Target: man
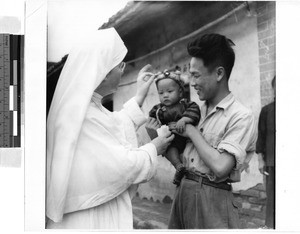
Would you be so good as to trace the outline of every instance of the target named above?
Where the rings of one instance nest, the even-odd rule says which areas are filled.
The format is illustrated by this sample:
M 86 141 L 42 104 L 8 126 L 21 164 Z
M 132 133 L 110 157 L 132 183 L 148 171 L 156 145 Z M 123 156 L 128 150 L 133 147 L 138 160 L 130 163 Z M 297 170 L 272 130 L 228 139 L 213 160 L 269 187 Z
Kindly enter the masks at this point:
M 275 204 L 275 196 L 274 198 L 275 190 L 275 98 L 274 101 L 267 105 L 262 108 L 259 118 L 258 131 L 258 137 L 256 145 L 256 152 L 258 155 L 260 160 L 259 169 L 261 173 L 266 175 L 266 192 L 267 196 L 265 225 L 269 228 L 274 228 Z M 274 95 L 275 97 L 276 82 L 274 77 L 271 84 L 274 91 Z
M 240 171 L 247 153 L 255 151 L 256 129 L 254 116 L 250 111 L 237 101 L 229 90 L 228 81 L 234 64 L 235 56 L 233 49 L 233 42 L 222 35 L 216 34 L 207 34 L 189 43 L 187 47 L 188 52 L 191 57 L 189 71 L 191 75 L 191 84 L 197 92 L 199 99 L 205 101 L 201 109 L 201 119 L 197 127 L 188 124 L 182 135 L 190 139 L 183 153 L 183 162 L 186 168 L 185 175 L 175 193 L 169 223 L 169 229 L 188 229 L 239 228 L 238 210 L 233 197 L 230 183 L 240 180 Z M 155 126 L 155 120 L 148 120 L 148 126 Z M 175 130 L 171 124 L 170 129 Z

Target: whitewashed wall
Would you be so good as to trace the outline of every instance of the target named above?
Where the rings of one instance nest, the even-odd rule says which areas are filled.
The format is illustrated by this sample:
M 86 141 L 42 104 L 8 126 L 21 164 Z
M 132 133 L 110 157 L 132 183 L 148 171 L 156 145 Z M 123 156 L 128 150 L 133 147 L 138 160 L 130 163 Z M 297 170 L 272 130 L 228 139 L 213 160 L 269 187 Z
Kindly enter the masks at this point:
M 252 110 L 257 120 L 261 109 L 260 96 L 260 89 L 259 66 L 257 27 L 257 19 L 255 15 L 251 15 L 243 9 L 241 11 L 218 24 L 201 33 L 219 33 L 225 35 L 235 43 L 236 60 L 229 83 L 232 92 L 240 102 Z M 189 63 L 189 58 L 186 51 L 187 40 L 176 45 L 172 48 L 146 58 L 140 61 L 135 62 L 134 66 L 128 66 L 120 87 L 114 98 L 114 109 L 119 110 L 125 102 L 135 94 L 135 85 L 134 80 L 136 79 L 138 70 L 143 66 L 149 63 L 152 64 L 155 71 L 173 67 L 176 65 L 183 67 Z M 156 176 L 148 183 L 140 185 L 138 192 L 140 196 L 162 201 L 167 194 L 170 198 L 173 198 L 175 187 L 172 183 L 172 179 L 175 171 L 169 162 L 163 158 L 159 156 L 159 164 Z M 262 182 L 262 177 L 257 168 L 257 157 L 255 154 L 250 163 L 249 171 L 242 174 L 242 182 L 234 185 L 234 190 L 246 189 Z M 153 105 L 158 103 L 158 97 L 155 85 L 153 84 L 145 101 L 143 108 L 146 114 L 151 109 Z M 140 145 L 146 143 L 150 140 L 145 131 L 143 125 L 138 132 Z M 193 88 L 191 88 L 191 100 L 196 102 L 200 105 L 202 104 Z

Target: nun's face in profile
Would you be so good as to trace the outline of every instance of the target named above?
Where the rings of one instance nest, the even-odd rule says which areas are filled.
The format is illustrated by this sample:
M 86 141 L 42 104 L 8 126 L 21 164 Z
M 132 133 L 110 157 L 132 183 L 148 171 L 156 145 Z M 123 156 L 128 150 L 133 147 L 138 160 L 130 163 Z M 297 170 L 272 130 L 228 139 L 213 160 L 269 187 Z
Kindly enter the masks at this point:
M 110 71 L 106 77 L 107 82 L 110 83 L 113 90 L 115 89 L 116 90 L 120 82 L 121 76 L 123 75 L 125 67 L 125 63 L 123 62 L 122 62 L 119 64 Z
M 110 71 L 107 75 L 105 79 L 99 86 L 96 90 L 100 95 L 104 96 L 109 95 L 115 92 L 116 92 L 117 89 L 119 84 L 126 65 L 125 62 L 122 62 L 119 64 Z

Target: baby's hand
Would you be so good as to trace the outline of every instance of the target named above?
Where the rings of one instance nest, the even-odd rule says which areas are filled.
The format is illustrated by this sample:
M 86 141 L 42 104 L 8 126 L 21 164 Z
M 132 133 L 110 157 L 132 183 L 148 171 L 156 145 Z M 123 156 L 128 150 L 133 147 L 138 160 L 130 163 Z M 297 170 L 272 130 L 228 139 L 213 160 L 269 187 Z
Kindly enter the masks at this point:
M 176 131 L 179 133 L 183 133 L 185 130 L 185 126 L 186 124 L 184 120 L 180 119 L 181 120 L 177 121 L 176 126 Z

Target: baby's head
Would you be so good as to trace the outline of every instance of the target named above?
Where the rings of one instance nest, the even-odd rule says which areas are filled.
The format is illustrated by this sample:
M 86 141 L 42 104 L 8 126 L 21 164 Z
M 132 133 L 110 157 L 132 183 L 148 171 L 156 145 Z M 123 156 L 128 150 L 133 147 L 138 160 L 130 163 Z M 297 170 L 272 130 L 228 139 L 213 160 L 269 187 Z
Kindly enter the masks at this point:
M 173 72 L 167 71 L 162 72 L 164 73 L 159 74 L 155 81 L 157 88 L 159 96 L 160 102 L 166 106 L 171 106 L 178 102 L 182 99 L 184 90 L 184 82 L 181 80 L 180 75 L 181 73 L 178 71 Z

